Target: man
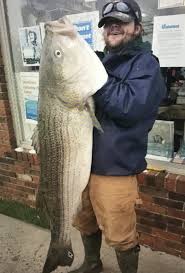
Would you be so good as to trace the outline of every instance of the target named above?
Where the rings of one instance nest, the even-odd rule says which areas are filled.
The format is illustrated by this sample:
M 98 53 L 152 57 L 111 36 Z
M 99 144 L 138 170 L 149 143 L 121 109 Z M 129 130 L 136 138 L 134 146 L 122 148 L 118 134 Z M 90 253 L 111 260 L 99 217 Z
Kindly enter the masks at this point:
M 137 273 L 139 252 L 138 237 L 136 230 L 136 223 L 135 206 L 139 201 L 136 175 L 142 172 L 146 167 L 145 157 L 147 150 L 147 141 L 148 133 L 151 129 L 156 118 L 159 105 L 166 92 L 164 83 L 160 73 L 160 68 L 156 57 L 153 56 L 148 46 L 149 43 L 143 43 L 142 40 L 141 10 L 136 2 L 132 0 L 123 0 L 118 2 L 112 2 L 105 5 L 102 12 L 102 18 L 99 23 L 99 27 L 104 27 L 103 34 L 106 46 L 104 54 L 97 53 L 102 57 L 102 61 L 108 73 L 109 77 L 107 82 L 95 95 L 96 113 L 97 117 L 101 124 L 104 132 L 102 133 L 95 129 L 94 132 L 94 141 L 92 165 L 92 172 L 89 183 L 82 196 L 83 205 L 74 222 L 74 226 L 81 232 L 82 239 L 85 251 L 85 260 L 83 264 L 79 269 L 72 271 L 74 273 L 100 273 L 103 269 L 102 263 L 100 258 L 101 234 L 103 234 L 108 245 L 114 247 L 121 272 L 126 273 Z

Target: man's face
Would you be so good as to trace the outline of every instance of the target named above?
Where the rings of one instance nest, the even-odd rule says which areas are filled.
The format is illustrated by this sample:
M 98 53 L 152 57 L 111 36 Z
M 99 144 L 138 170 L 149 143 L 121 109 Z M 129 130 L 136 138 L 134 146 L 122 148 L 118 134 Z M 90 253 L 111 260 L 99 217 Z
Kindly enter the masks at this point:
M 119 47 L 128 43 L 129 41 L 134 40 L 134 39 L 138 34 L 138 27 L 140 26 L 136 26 L 134 21 L 133 21 L 129 23 L 125 23 L 119 20 L 113 18 L 108 20 L 107 21 L 104 26 L 104 28 L 103 35 L 106 46 L 113 49 Z

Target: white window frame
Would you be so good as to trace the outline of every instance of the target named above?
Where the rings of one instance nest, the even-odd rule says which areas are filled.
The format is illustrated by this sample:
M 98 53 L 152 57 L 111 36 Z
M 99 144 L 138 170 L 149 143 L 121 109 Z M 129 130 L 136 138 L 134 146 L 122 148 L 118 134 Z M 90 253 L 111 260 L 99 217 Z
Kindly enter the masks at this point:
M 11 113 L 12 115 L 14 132 L 16 139 L 17 146 L 21 146 L 23 142 L 24 138 L 23 132 L 23 127 L 21 123 L 22 120 L 20 114 L 18 97 L 15 78 L 13 70 L 13 61 L 11 55 L 11 51 L 8 33 L 8 29 L 6 20 L 5 9 L 4 1 L 2 0 L 0 2 L 0 38 L 1 48 L 5 70 L 7 85 L 9 101 L 11 109 Z

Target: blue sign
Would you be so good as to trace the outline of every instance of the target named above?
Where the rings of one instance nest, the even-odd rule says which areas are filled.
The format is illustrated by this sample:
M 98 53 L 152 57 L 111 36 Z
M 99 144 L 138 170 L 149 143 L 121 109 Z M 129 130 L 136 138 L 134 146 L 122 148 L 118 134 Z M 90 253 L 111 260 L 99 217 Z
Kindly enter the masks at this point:
M 28 119 L 37 121 L 37 114 L 38 102 L 33 100 L 26 100 L 25 102 L 26 114 L 26 118 Z
M 82 22 L 76 23 L 74 24 L 77 28 L 78 33 L 82 36 L 89 45 L 93 48 L 94 44 L 93 46 L 93 35 L 92 22 L 90 21 L 84 21 Z

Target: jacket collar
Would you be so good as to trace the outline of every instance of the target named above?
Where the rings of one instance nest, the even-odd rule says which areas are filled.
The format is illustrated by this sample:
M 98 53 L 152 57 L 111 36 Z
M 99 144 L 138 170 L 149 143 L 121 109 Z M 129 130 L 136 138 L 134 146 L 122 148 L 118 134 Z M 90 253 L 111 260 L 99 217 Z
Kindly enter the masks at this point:
M 138 38 L 126 44 L 126 46 L 122 46 L 119 50 L 109 52 L 105 46 L 104 53 L 105 55 L 103 59 L 103 63 L 105 63 L 109 60 L 115 60 L 120 59 L 121 56 L 128 59 L 143 52 L 151 52 L 151 44 L 148 42 L 143 42 L 142 37 L 138 37 Z

